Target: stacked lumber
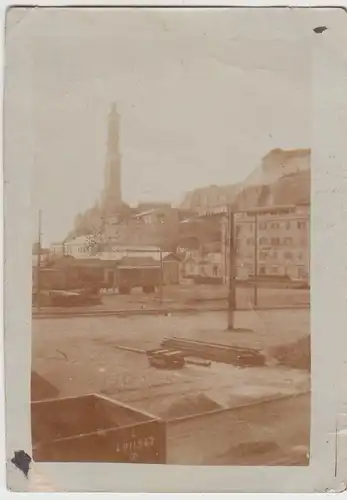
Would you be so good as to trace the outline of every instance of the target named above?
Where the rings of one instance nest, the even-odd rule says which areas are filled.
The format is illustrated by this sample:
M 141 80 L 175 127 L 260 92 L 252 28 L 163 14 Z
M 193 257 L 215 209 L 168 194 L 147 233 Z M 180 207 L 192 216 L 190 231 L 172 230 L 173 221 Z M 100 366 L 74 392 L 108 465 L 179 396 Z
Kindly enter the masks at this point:
M 181 351 L 186 356 L 191 356 L 207 360 L 238 366 L 260 366 L 264 365 L 266 360 L 260 349 L 251 348 L 232 345 L 227 345 L 210 342 L 206 342 L 178 337 L 165 337 L 161 344 L 162 348 L 176 349 Z

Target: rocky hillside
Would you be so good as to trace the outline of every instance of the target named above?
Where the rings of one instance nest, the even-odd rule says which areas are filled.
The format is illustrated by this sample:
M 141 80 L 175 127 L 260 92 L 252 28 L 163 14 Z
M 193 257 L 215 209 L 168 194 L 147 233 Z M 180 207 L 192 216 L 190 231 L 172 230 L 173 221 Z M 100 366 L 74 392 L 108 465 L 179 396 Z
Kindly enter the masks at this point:
M 310 149 L 299 149 L 291 150 L 273 149 L 263 158 L 259 166 L 247 177 L 243 183 L 225 186 L 211 186 L 195 190 L 187 194 L 181 206 L 198 211 L 202 209 L 210 209 L 236 202 L 237 206 L 241 209 L 259 206 L 306 203 L 310 202 L 310 161 L 311 153 Z
M 310 170 L 310 165 L 311 149 L 305 149 L 283 150 L 278 148 L 272 150 L 262 159 L 261 163 L 246 179 L 244 183 L 245 186 L 263 185 L 269 185 L 273 184 L 281 178 L 291 175 L 296 174 Z
M 220 186 L 214 185 L 196 189 L 187 193 L 179 207 L 180 209 L 187 210 L 194 210 L 196 211 L 202 209 L 215 207 L 230 203 L 235 199 L 235 197 L 241 186 L 237 184 L 232 185 Z

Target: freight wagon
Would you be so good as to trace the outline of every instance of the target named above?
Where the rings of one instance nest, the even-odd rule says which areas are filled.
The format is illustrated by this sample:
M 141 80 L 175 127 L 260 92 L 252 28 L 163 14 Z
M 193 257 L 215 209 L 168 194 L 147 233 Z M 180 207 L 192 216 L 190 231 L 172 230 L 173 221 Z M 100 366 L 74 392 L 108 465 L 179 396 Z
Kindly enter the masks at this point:
M 310 444 L 310 393 L 276 397 L 230 408 L 225 408 L 164 420 L 148 413 L 96 394 L 74 397 L 31 402 L 32 456 L 36 462 L 109 462 L 185 465 L 309 465 L 308 451 Z
M 100 287 L 103 279 L 103 270 L 98 268 L 76 267 L 69 266 L 65 268 L 42 268 L 40 271 L 40 290 L 74 290 L 86 287 Z M 36 289 L 37 285 L 37 270 L 33 269 L 33 289 Z
M 153 293 L 158 286 L 159 288 L 162 277 L 162 272 L 160 264 L 154 262 L 153 264 L 143 265 L 136 264 L 128 265 L 120 264 L 117 269 L 117 278 L 116 276 L 118 290 L 122 294 L 129 294 L 133 288 L 141 287 L 144 293 Z
M 165 425 L 159 418 L 121 403 L 96 394 L 90 394 L 77 397 L 31 402 L 31 409 L 33 459 L 37 462 L 112 462 L 135 463 L 166 463 L 166 457 Z
M 39 282 L 40 290 L 40 304 L 43 306 L 54 306 L 91 305 L 101 303 L 100 292 L 102 276 L 98 269 L 91 269 L 76 267 L 68 267 L 59 269 L 51 268 L 44 268 L 40 270 Z M 33 275 L 32 298 L 33 305 L 37 304 L 37 278 L 38 280 L 37 270 L 33 270 Z

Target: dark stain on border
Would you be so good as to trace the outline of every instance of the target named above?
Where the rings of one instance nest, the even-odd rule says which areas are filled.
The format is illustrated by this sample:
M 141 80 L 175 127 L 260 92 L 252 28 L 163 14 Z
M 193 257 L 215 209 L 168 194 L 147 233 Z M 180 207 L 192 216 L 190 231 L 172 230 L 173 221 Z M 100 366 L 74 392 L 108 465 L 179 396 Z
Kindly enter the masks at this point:
M 30 468 L 30 464 L 32 460 L 30 456 L 23 450 L 19 450 L 14 452 L 14 455 L 11 461 L 16 467 L 22 471 L 26 478 L 27 477 L 28 477 L 29 470 Z
M 319 26 L 313 29 L 313 31 L 317 34 L 321 34 L 328 29 L 326 26 Z

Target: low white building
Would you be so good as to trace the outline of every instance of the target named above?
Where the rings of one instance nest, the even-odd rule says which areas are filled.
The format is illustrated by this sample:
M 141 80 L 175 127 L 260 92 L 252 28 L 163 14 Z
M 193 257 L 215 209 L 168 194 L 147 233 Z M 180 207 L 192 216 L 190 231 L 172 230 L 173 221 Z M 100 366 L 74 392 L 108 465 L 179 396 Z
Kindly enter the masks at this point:
M 56 255 L 64 255 L 71 256 L 78 259 L 89 258 L 98 258 L 104 260 L 119 260 L 125 257 L 145 257 L 152 258 L 158 262 L 162 256 L 163 259 L 169 255 L 169 252 L 161 252 L 159 247 L 153 246 L 131 246 L 108 242 L 107 245 L 100 244 L 100 240 L 90 235 L 82 236 L 66 241 L 63 243 L 52 245 L 51 252 Z
M 90 235 L 81 236 L 59 243 L 55 243 L 51 245 L 51 250 L 52 254 L 57 255 L 62 255 L 71 256 L 77 258 L 88 258 L 97 257 L 98 251 L 98 242 L 94 237 Z

